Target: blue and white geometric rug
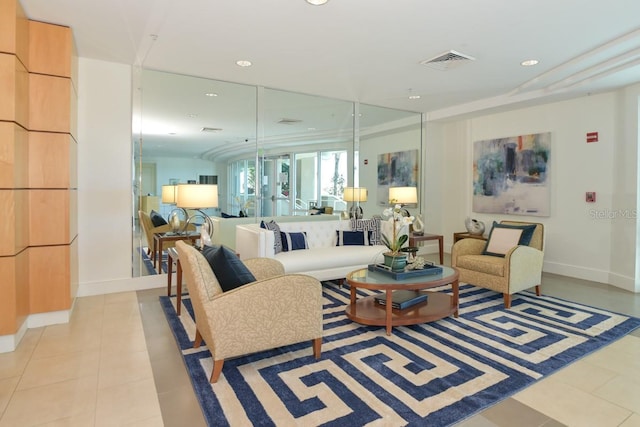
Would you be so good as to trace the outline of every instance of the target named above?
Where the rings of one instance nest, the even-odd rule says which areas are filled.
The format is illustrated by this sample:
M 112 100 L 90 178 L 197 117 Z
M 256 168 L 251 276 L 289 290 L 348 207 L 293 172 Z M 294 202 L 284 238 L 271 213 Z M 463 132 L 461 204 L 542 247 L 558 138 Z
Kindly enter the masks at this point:
M 206 420 L 210 426 L 316 426 L 406 425 L 425 426 L 450 426 L 506 398 L 546 376 L 618 339 L 640 326 L 639 319 L 545 296 L 539 297 L 527 292 L 514 295 L 511 310 L 504 310 L 501 294 L 464 284 L 460 287 L 460 318 L 444 318 L 436 322 L 410 326 L 394 327 L 391 337 L 385 334 L 385 328 L 360 325 L 347 319 L 343 311 L 349 300 L 349 288 L 324 283 L 324 331 L 321 359 L 313 359 L 311 343 L 307 342 L 227 360 L 217 384 L 209 384 L 213 361 L 206 347 L 192 349 L 195 332 L 192 307 L 188 295 L 182 299 L 184 308 L 180 317 L 175 314 L 175 297 L 160 297 L 163 308 L 183 356 Z

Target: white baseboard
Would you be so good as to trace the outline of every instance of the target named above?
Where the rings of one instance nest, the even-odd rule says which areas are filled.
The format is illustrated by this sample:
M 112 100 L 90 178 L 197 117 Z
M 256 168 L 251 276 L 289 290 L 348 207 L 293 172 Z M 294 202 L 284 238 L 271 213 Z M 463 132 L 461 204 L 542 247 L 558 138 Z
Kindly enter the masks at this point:
M 546 272 L 575 278 L 607 284 L 632 292 L 638 292 L 635 288 L 635 282 L 634 278 L 608 271 L 599 269 L 595 269 L 579 266 L 551 262 L 545 261 L 543 267 L 543 271 Z
M 141 290 L 150 289 L 167 286 L 167 275 L 150 275 L 133 278 L 120 279 L 88 283 L 80 283 L 76 297 L 90 296 Z
M 28 328 L 26 319 L 16 333 L 12 335 L 6 335 L 0 336 L 0 353 L 5 353 L 14 351 L 17 347 L 19 343 L 26 333 Z

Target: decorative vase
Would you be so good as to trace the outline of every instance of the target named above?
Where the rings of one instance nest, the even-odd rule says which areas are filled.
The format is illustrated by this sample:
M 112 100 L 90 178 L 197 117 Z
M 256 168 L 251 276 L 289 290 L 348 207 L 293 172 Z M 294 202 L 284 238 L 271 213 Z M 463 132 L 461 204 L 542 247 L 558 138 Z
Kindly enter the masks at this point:
M 403 271 L 407 264 L 407 253 L 396 253 L 398 254 L 390 253 L 384 253 L 384 265 L 390 268 L 393 272 Z
M 421 214 L 417 214 L 412 224 L 413 233 L 417 235 L 423 235 L 424 233 L 424 222 L 421 216 Z
M 483 222 L 472 219 L 468 216 L 465 221 L 465 226 L 467 230 L 470 234 L 477 235 L 481 235 L 483 234 L 485 230 L 485 226 Z

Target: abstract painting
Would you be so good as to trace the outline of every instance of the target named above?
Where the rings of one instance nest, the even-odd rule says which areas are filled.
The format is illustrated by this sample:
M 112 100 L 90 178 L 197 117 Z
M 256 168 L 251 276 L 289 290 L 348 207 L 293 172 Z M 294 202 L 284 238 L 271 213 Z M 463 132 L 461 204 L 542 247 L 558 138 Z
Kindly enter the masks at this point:
M 550 197 L 549 178 L 549 167 L 551 143 L 551 132 L 542 133 L 478 141 L 474 142 L 473 181 L 473 212 L 539 216 L 549 216 Z
M 388 205 L 388 193 L 389 187 L 417 187 L 418 177 L 418 150 L 409 150 L 407 151 L 380 154 L 378 157 L 377 173 L 378 177 L 378 188 L 377 199 L 379 204 L 384 206 Z

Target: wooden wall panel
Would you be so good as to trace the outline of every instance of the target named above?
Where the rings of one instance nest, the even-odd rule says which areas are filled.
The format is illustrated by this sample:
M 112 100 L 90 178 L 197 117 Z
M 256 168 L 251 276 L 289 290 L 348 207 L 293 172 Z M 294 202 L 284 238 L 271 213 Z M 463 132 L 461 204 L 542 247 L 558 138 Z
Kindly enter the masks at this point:
M 78 189 L 69 189 L 69 232 L 68 241 L 70 242 L 77 237 L 78 233 Z
M 3 208 L 2 210 L 3 219 L 0 223 L 0 257 L 5 256 L 14 256 L 17 252 L 16 248 L 17 244 L 15 224 L 17 216 L 16 215 L 16 191 L 12 189 L 0 189 L 0 204 Z
M 36 246 L 66 244 L 70 244 L 70 215 L 69 211 L 70 207 L 70 190 L 46 190 L 28 189 L 29 199 L 29 246 Z
M 70 173 L 71 169 L 70 163 L 75 158 L 75 144 L 72 139 L 68 134 L 60 133 L 38 132 L 29 132 L 28 143 L 28 163 L 29 177 L 28 184 L 29 188 L 69 188 L 71 183 Z
M 71 105 L 70 94 L 72 93 L 70 79 L 58 77 L 35 74 L 29 74 L 29 105 L 30 109 L 29 120 L 29 129 L 32 131 L 43 131 L 69 133 L 71 124 L 70 118 L 71 110 Z
M 29 109 L 28 101 L 29 85 L 28 73 L 26 69 L 17 59 L 14 55 L 8 54 L 0 54 L 0 94 L 0 120 L 14 121 L 26 128 L 28 127 Z
M 34 73 L 71 78 L 72 74 L 72 63 L 73 41 L 71 29 L 67 27 L 34 21 L 29 21 L 29 72 Z
M 0 336 L 3 335 L 13 334 L 18 329 L 17 320 L 17 308 L 16 285 L 16 257 L 0 257 L 0 277 L 3 277 L 0 281 L 0 294 L 3 296 L 0 299 Z
M 67 310 L 71 308 L 70 287 L 70 245 L 56 246 L 32 247 L 27 249 L 28 253 L 29 271 L 29 312 L 33 314 L 54 311 Z
M 28 134 L 26 130 L 12 122 L 0 122 L 0 188 L 25 188 L 28 184 L 28 171 L 26 166 L 28 158 Z

